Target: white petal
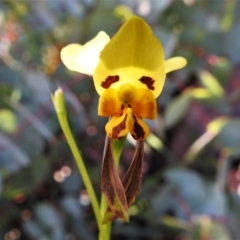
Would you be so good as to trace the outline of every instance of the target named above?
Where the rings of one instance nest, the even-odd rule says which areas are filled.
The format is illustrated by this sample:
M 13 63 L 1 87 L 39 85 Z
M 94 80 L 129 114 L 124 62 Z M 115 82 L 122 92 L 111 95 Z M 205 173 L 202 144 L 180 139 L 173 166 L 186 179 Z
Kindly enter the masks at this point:
M 61 50 L 61 58 L 63 62 L 67 67 L 69 69 L 73 71 L 76 71 L 85 74 L 92 75 L 98 63 L 100 53 L 105 46 L 110 40 L 109 36 L 105 33 L 106 32 L 100 31 L 97 36 L 88 42 L 84 45 L 76 44 L 72 44 L 68 45 Z

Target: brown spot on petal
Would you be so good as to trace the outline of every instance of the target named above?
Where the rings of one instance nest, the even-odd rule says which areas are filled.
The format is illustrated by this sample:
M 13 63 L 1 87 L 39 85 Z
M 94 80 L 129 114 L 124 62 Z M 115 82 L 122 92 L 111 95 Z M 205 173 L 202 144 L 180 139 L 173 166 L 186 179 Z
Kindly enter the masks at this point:
M 150 77 L 144 76 L 140 78 L 139 81 L 140 81 L 148 87 L 148 89 L 153 90 L 155 89 L 153 85 L 155 81 L 156 80 L 154 80 Z
M 109 76 L 105 79 L 106 80 L 102 82 L 101 85 L 103 88 L 107 89 L 114 83 L 119 81 L 119 76 L 117 75 L 115 76 Z
M 133 120 L 134 118 L 134 123 L 133 130 L 135 134 L 133 137 L 135 140 L 143 139 L 145 134 L 145 133 L 142 127 L 138 122 L 136 117 L 132 112 Z
M 126 124 L 127 114 L 126 114 L 122 122 L 118 125 L 112 129 L 112 138 L 117 139 L 119 139 L 118 135 L 119 135 L 122 130 L 126 128 Z

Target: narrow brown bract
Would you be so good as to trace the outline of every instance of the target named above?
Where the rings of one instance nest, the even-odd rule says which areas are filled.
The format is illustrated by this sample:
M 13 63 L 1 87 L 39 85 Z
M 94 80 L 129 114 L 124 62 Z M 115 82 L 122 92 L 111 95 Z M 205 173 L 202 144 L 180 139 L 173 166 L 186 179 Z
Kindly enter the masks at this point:
M 142 168 L 144 156 L 144 144 L 143 140 L 139 140 L 141 141 L 137 141 L 137 143 L 134 155 L 130 166 L 124 177 L 122 182 L 125 192 L 127 200 L 128 206 L 129 207 L 133 204 L 134 200 L 140 189 L 141 184 L 142 180 Z
M 118 217 L 124 220 L 124 221 L 128 221 L 129 218 L 128 213 L 128 209 L 127 202 L 124 189 L 122 183 L 118 174 L 116 166 L 113 158 L 112 143 L 113 139 L 112 139 L 107 136 L 106 135 L 105 147 L 103 157 L 102 169 L 101 186 L 102 191 L 105 197 L 109 207 L 110 208 L 112 213 L 118 218 Z M 106 223 L 104 219 L 103 218 L 103 223 Z
M 142 167 L 144 156 L 144 143 L 141 139 L 139 142 L 138 140 L 133 158 L 133 159 L 122 181 L 122 185 L 123 185 L 127 202 L 128 208 L 134 203 L 136 196 L 138 193 L 141 185 L 142 179 Z M 110 222 L 118 218 L 118 216 L 111 210 L 110 206 L 109 206 L 104 216 L 103 224 L 104 223 Z

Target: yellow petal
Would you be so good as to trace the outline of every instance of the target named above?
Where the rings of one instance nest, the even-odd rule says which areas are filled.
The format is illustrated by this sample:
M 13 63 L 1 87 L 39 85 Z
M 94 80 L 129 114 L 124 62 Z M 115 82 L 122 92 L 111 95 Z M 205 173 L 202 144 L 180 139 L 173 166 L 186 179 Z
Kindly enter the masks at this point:
M 97 36 L 88 42 L 84 45 L 76 44 L 71 44 L 65 47 L 61 50 L 61 58 L 63 62 L 70 70 L 79 72 L 84 74 L 93 75 L 93 73 L 98 63 L 99 59 L 99 55 L 102 50 L 109 41 L 110 39 L 108 35 L 104 32 L 100 31 Z
M 102 94 L 99 99 L 98 110 L 98 115 L 101 116 L 109 116 L 120 115 L 121 113 L 121 109 L 122 105 L 118 98 L 117 91 L 114 89 L 106 89 Z
M 137 140 L 141 140 L 145 139 L 148 135 L 149 133 L 149 129 L 147 125 L 143 120 L 132 113 L 133 120 L 133 124 L 129 126 L 129 131 L 134 139 Z
M 108 77 L 118 77 L 118 81 L 112 83 L 111 87 L 117 88 L 122 84 L 129 82 L 138 87 L 150 89 L 156 98 L 159 95 L 163 87 L 165 76 L 165 69 L 164 52 L 161 44 L 157 38 L 154 35 L 151 29 L 144 20 L 138 17 L 133 17 L 125 23 L 111 40 L 105 47 L 101 53 L 99 62 L 94 73 L 94 81 L 96 89 L 100 95 L 106 89 L 103 84 Z
M 182 57 L 175 57 L 171 58 L 165 61 L 165 69 L 166 73 L 176 70 L 183 68 L 187 63 L 186 59 Z
M 132 110 L 131 108 L 128 108 L 125 113 L 121 116 L 113 116 L 106 125 L 106 127 L 105 128 L 107 133 L 110 138 L 119 139 L 122 137 L 126 136 L 129 132 L 129 129 L 132 125 L 133 127 L 134 122 Z
M 133 98 L 130 103 L 130 105 L 135 115 L 139 116 L 139 117 L 151 119 L 155 119 L 157 114 L 157 106 L 156 101 L 153 94 L 150 90 L 142 88 L 138 88 L 136 94 L 134 94 Z

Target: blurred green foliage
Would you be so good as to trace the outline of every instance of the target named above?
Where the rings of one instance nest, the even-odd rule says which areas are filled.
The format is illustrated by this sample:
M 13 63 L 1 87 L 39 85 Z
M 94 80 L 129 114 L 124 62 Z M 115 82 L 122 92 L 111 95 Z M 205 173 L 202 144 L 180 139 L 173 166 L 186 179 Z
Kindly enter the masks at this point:
M 115 0 L 56 0 L 26 1 L 0 0 L 0 212 L 0 239 L 7 240 L 27 239 L 72 240 L 87 240 L 96 239 L 97 228 L 87 194 L 85 190 L 73 159 L 59 126 L 49 95 L 59 86 L 63 88 L 67 102 L 70 123 L 89 170 L 92 181 L 99 197 L 100 193 L 100 182 L 101 160 L 105 135 L 104 128 L 106 120 L 97 116 L 98 97 L 90 78 L 68 70 L 61 62 L 59 55 L 61 48 L 69 43 L 78 42 L 83 43 L 95 36 L 102 29 L 112 36 L 126 19 L 134 14 L 141 16 L 150 24 L 153 30 L 164 46 L 166 58 L 179 55 L 184 56 L 188 61 L 188 67 L 168 75 L 163 92 L 158 99 L 158 117 L 156 121 L 147 121 L 153 132 L 146 141 L 143 186 L 135 204 L 130 208 L 131 218 L 129 225 L 117 220 L 113 225 L 112 239 L 165 240 L 238 239 L 240 235 L 240 101 L 240 10 L 240 1 L 234 0 L 219 1 L 205 0 Z M 126 169 L 135 149 L 130 139 L 124 148 L 119 169 Z

